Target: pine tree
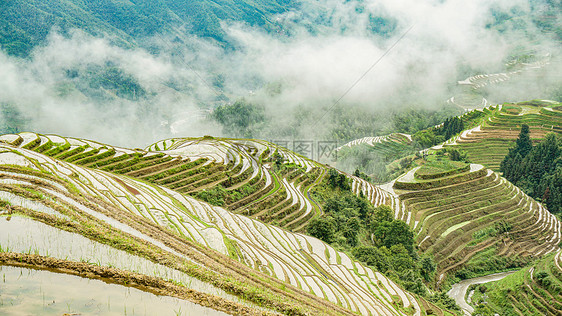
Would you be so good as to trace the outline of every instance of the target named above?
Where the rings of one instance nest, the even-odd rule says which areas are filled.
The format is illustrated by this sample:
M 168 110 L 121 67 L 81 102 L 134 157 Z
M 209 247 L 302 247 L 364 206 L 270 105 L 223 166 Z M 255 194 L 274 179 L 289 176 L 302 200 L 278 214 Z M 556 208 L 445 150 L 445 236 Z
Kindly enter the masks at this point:
M 520 174 L 518 171 L 520 165 L 522 161 L 532 148 L 532 143 L 530 139 L 530 134 L 529 125 L 523 124 L 520 131 L 519 138 L 517 139 L 515 147 L 509 149 L 508 153 L 500 165 L 500 170 L 503 174 L 504 177 L 514 183 L 520 178 Z
M 545 198 L 542 202 L 546 204 L 548 210 L 554 213 L 562 212 L 562 163 L 550 176 L 545 177 L 544 182 L 549 185 L 547 187 L 548 191 L 547 193 L 545 189 Z
M 523 124 L 518 138 L 516 142 L 516 145 L 517 151 L 522 157 L 523 158 L 530 152 L 533 146 L 530 137 L 530 130 L 528 125 L 524 124 Z

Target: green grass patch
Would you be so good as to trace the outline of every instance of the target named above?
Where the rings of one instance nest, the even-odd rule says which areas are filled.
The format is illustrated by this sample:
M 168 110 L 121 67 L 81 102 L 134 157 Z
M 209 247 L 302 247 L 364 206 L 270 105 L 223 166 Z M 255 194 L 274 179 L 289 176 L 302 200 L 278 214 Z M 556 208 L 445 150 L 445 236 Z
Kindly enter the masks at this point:
M 432 179 L 454 174 L 457 173 L 467 171 L 470 167 L 469 165 L 463 162 L 458 161 L 444 160 L 435 160 L 433 161 L 429 161 L 416 171 L 415 177 L 421 179 Z
M 454 276 L 458 279 L 468 279 L 495 273 L 519 269 L 529 262 L 530 259 L 516 256 L 506 257 L 497 255 L 497 247 L 489 247 L 477 253 L 464 265 L 462 269 L 456 271 Z

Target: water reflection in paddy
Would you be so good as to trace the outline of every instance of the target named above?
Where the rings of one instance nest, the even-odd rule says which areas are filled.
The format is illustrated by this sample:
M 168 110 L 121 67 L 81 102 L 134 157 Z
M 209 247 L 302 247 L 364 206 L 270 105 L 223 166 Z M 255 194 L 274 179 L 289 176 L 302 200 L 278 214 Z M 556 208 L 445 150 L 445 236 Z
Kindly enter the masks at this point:
M 203 282 L 184 273 L 159 264 L 154 263 L 148 260 L 91 240 L 81 235 L 60 230 L 32 219 L 16 216 L 12 216 L 9 222 L 5 216 L 0 216 L 0 247 L 5 251 L 35 254 L 73 261 L 80 261 L 93 263 L 102 266 L 109 266 L 124 270 L 135 272 L 168 280 L 173 280 L 198 291 L 219 296 L 246 305 L 250 305 L 239 298 L 224 291 L 208 283 Z
M 227 314 L 180 299 L 164 296 L 159 296 L 136 289 L 75 276 L 44 271 L 16 267 L 0 266 L 0 315 L 61 315 L 65 313 L 72 315 L 208 315 L 227 315 Z

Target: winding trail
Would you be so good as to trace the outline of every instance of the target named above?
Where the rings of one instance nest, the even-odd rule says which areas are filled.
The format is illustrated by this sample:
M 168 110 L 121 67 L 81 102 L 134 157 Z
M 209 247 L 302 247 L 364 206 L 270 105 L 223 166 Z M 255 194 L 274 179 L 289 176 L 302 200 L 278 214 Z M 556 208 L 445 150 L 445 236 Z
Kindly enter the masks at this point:
M 396 180 L 396 181 L 407 182 L 413 182 L 415 177 L 415 172 L 422 167 L 415 167 L 402 176 L 397 179 Z
M 447 293 L 448 296 L 454 299 L 456 303 L 460 306 L 464 314 L 465 315 L 470 316 L 474 312 L 474 308 L 467 303 L 465 299 L 466 293 L 470 285 L 475 284 L 481 284 L 500 280 L 507 276 L 516 272 L 517 271 L 511 271 L 505 272 L 497 273 L 475 278 L 463 280 L 453 285 L 451 289 Z

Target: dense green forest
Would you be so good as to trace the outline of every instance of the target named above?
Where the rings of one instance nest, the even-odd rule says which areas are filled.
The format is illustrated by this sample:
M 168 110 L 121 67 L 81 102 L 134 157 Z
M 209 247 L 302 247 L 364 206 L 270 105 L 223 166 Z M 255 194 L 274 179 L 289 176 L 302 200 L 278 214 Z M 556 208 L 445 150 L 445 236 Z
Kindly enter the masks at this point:
M 141 0 L 122 1 L 114 0 L 93 1 L 63 0 L 26 1 L 20 0 L 0 1 L 0 44 L 3 50 L 13 55 L 27 56 L 35 46 L 43 42 L 48 34 L 53 28 L 63 33 L 77 28 L 96 36 L 108 35 L 114 38 L 114 42 L 124 46 L 135 46 L 142 42 L 145 37 L 159 33 L 172 34 L 180 38 L 184 35 L 191 34 L 225 43 L 229 40 L 220 23 L 224 21 L 237 21 L 260 27 L 270 32 L 281 33 L 290 32 L 274 19 L 272 15 L 299 8 L 301 2 L 292 0 L 270 0 L 266 1 L 200 0 L 193 1 L 181 0 L 157 0 L 153 1 Z M 548 18 L 558 13 L 559 5 L 553 0 L 540 1 L 534 0 L 529 2 L 534 13 L 530 23 L 545 33 L 551 33 L 560 40 L 562 36 L 562 29 L 556 19 Z M 488 28 L 495 28 L 502 32 L 513 27 L 520 28 L 530 27 L 521 16 L 521 12 L 506 12 L 498 8 L 490 12 L 492 18 L 487 25 Z M 369 15 L 367 29 L 387 38 L 397 30 L 397 18 L 382 13 Z M 318 25 L 313 25 L 309 22 L 303 23 L 313 33 L 320 23 L 328 25 L 334 22 L 329 18 L 330 10 L 319 5 L 312 6 L 323 20 L 313 21 Z M 364 1 L 358 0 L 356 6 L 359 14 L 364 10 Z
M 223 105 L 216 108 L 211 115 L 212 119 L 218 122 L 223 127 L 223 133 L 233 137 L 248 138 L 255 138 L 263 128 L 267 120 L 264 106 L 247 102 L 243 99 L 242 99 L 230 105 Z
M 526 193 L 537 200 L 542 201 L 552 213 L 562 213 L 562 138 L 558 135 L 554 133 L 549 133 L 543 141 L 533 147 L 530 137 L 529 125 L 522 125 L 521 131 L 514 147 L 510 149 L 509 153 L 502 162 L 500 169 L 503 173 L 504 177 L 519 187 Z
M 213 1 L 203 0 L 192 1 L 180 0 L 164 0 L 148 1 L 144 0 L 126 1 L 109 0 L 99 1 L 59 0 L 30 1 L 17 0 L 0 2 L 0 44 L 3 50 L 12 55 L 27 56 L 36 45 L 43 43 L 49 33 L 54 29 L 64 34 L 73 29 L 79 29 L 96 36 L 108 35 L 113 39 L 114 43 L 126 47 L 145 46 L 144 38 L 160 33 L 166 36 L 172 35 L 181 41 L 182 36 L 191 34 L 225 43 L 227 37 L 219 24 L 223 21 L 240 21 L 272 30 L 276 29 L 275 22 L 271 20 L 271 15 L 284 12 L 294 7 L 296 1 L 286 0 L 253 1 L 245 0 L 240 1 L 224 0 Z
M 0 104 L 0 134 L 17 133 L 21 132 L 25 130 L 27 124 L 27 120 L 21 112 L 15 107 L 11 106 L 7 104 Z

